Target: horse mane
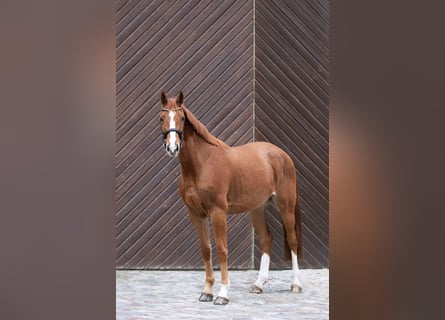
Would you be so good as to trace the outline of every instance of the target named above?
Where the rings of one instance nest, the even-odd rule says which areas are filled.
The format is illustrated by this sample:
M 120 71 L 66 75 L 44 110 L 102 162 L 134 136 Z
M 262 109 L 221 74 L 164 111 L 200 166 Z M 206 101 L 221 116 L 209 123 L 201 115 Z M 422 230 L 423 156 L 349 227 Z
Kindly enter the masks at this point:
M 224 148 L 229 148 L 229 146 L 221 140 L 212 135 L 204 125 L 183 105 L 182 106 L 183 110 L 185 114 L 186 120 L 193 128 L 197 134 L 207 142 L 213 145 Z

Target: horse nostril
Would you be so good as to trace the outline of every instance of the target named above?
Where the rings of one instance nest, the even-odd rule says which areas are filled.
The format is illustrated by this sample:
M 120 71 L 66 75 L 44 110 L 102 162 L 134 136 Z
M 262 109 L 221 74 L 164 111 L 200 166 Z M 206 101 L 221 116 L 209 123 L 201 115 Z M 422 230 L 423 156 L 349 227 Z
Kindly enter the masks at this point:
M 167 150 L 168 152 L 173 154 L 174 153 L 178 153 L 179 151 L 179 145 L 175 144 L 170 144 L 169 146 L 168 144 Z

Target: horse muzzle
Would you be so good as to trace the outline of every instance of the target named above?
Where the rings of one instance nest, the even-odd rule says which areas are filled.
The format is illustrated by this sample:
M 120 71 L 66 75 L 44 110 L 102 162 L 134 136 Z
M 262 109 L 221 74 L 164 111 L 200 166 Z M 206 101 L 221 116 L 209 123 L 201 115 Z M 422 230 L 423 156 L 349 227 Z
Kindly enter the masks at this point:
M 183 130 L 182 132 L 176 129 L 176 128 L 172 128 L 163 133 L 163 140 L 164 146 L 168 155 L 172 157 L 176 157 L 180 150 L 184 135 L 184 134 Z M 173 136 L 170 135 L 173 134 Z M 179 137 L 179 142 L 178 140 Z
M 180 150 L 180 145 L 178 144 L 166 144 L 165 146 L 167 154 L 171 157 L 176 157 L 178 154 Z

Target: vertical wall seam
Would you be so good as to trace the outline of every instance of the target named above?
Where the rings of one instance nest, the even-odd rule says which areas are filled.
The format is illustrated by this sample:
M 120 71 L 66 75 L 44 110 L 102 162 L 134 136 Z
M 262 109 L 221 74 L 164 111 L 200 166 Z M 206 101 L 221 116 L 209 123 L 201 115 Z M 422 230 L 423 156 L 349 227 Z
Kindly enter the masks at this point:
M 255 107 L 256 109 L 255 100 L 256 93 L 255 88 L 256 64 L 255 66 L 256 54 L 255 46 L 256 44 L 256 36 L 255 23 L 256 25 L 255 16 L 255 1 L 257 0 L 252 0 L 253 6 L 253 17 L 252 15 L 253 21 L 252 20 L 253 27 L 252 31 L 254 36 L 252 36 L 253 40 L 252 61 L 252 141 L 255 142 L 256 140 L 255 132 L 256 128 L 256 124 L 255 122 L 256 120 Z M 251 227 L 251 269 L 255 268 L 254 262 L 255 254 L 255 235 L 253 225 Z
M 255 18 L 256 18 L 255 13 L 255 1 L 257 0 L 252 0 L 253 4 L 253 46 L 252 67 L 252 71 L 253 73 L 252 78 L 253 82 L 252 87 L 252 99 L 253 113 L 252 118 L 253 116 L 252 135 L 252 139 L 254 143 L 256 140 L 255 132 L 256 118 L 255 110 L 256 108 L 255 100 L 256 94 L 255 79 L 256 81 L 256 31 L 255 27 L 256 23 Z

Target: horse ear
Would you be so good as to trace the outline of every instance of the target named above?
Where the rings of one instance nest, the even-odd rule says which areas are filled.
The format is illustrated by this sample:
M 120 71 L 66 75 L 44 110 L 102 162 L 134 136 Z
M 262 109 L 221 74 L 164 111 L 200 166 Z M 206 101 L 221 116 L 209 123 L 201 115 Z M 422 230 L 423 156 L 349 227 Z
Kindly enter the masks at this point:
M 162 91 L 161 94 L 161 103 L 164 105 L 166 105 L 168 101 L 168 100 L 164 91 Z
M 184 100 L 184 96 L 182 91 L 180 91 L 177 98 L 176 99 L 176 103 L 180 106 L 181 106 Z

